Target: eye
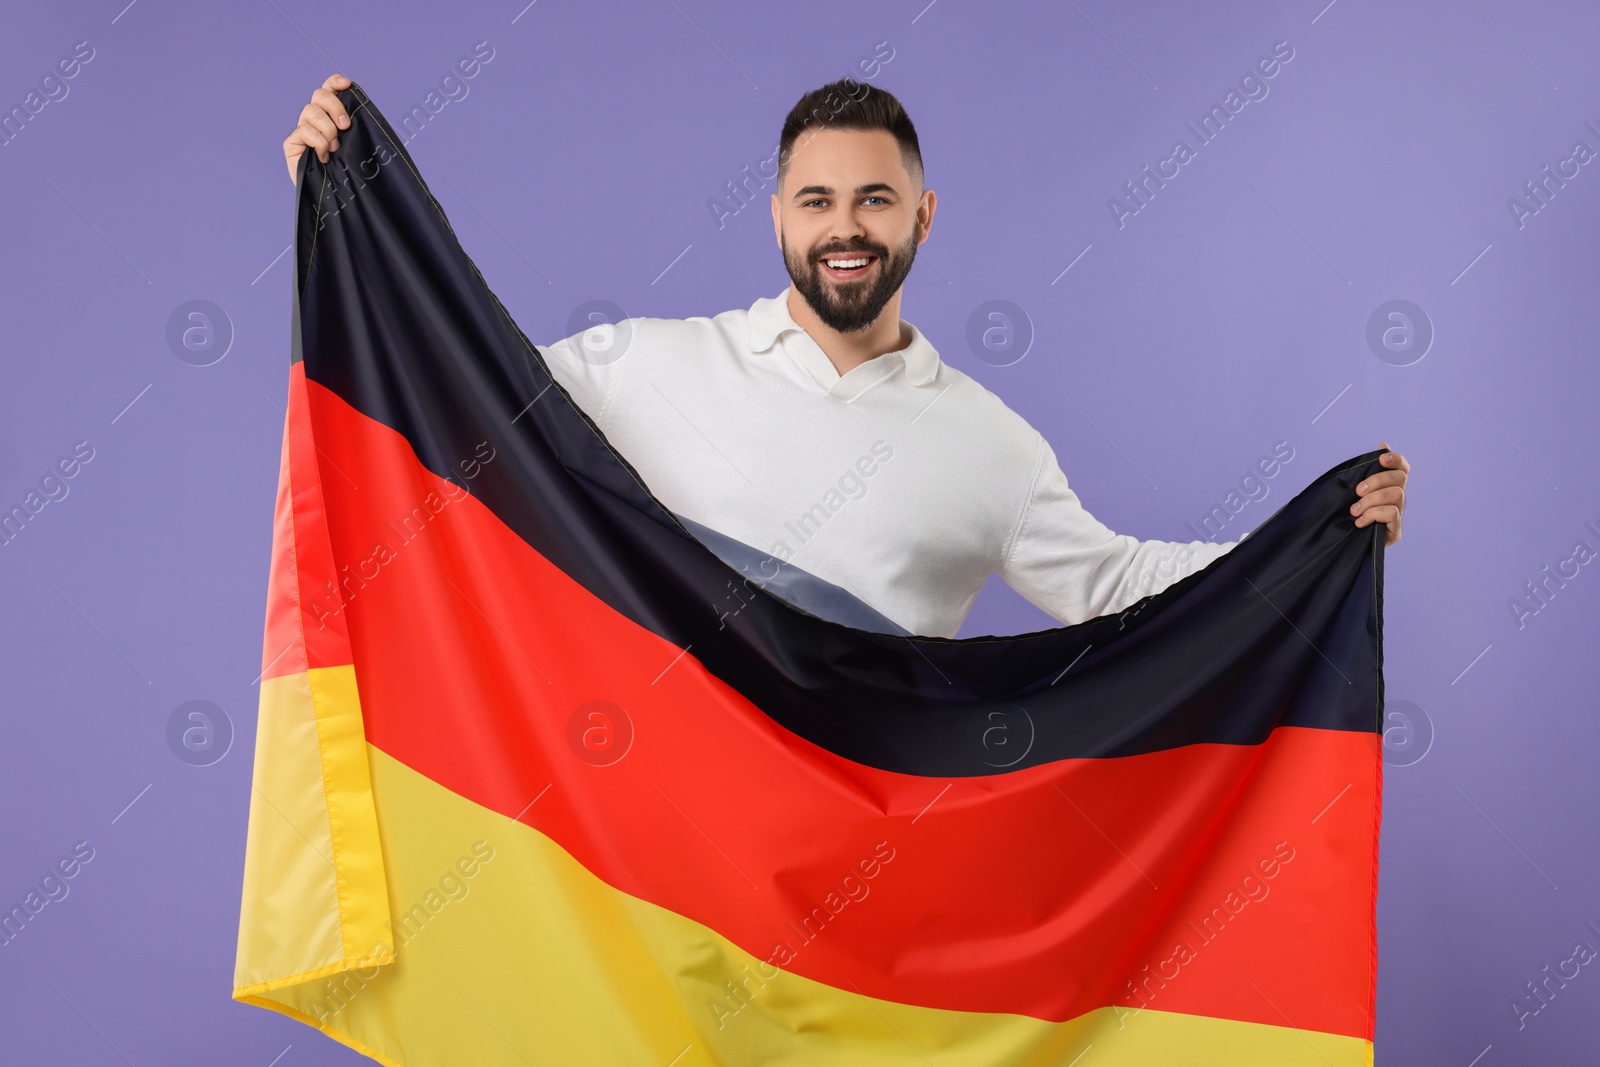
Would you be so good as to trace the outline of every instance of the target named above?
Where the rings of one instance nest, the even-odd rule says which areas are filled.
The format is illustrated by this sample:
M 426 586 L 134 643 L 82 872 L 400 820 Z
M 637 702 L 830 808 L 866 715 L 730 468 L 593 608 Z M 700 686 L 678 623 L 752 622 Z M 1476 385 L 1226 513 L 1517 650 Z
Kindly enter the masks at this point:
M 801 204 L 802 207 L 809 207 L 826 203 L 825 200 L 819 198 L 806 201 Z
M 888 201 L 882 197 L 874 196 L 870 196 L 863 199 L 863 203 L 869 203 L 875 201 L 879 204 L 887 205 Z

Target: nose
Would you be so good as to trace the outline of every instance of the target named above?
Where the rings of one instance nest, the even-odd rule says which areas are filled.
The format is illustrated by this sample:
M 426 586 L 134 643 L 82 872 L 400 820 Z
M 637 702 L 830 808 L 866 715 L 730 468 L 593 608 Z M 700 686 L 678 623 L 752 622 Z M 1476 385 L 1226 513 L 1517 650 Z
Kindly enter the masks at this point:
M 830 237 L 835 240 L 848 243 L 867 234 L 857 207 L 853 204 L 841 204 L 834 213 L 830 228 Z

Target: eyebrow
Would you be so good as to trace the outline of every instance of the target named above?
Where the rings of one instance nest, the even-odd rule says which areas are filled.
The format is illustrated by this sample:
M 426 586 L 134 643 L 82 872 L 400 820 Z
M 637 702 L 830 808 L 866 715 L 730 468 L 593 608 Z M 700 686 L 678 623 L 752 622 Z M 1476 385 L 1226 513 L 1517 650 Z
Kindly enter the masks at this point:
M 893 186 L 887 183 L 878 182 L 855 187 L 855 195 L 866 195 L 883 192 L 899 195 Z M 802 188 L 794 194 L 794 199 L 799 199 L 814 195 L 831 196 L 836 191 L 831 187 L 819 185 L 811 185 Z

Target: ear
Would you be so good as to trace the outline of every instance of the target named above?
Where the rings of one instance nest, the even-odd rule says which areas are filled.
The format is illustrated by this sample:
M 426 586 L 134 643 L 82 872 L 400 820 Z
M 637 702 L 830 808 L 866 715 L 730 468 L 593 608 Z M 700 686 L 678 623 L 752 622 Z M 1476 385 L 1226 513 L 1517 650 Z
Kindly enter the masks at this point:
M 777 192 L 771 196 L 771 210 L 774 228 L 775 241 L 781 249 L 782 243 L 782 232 L 780 198 Z
M 919 199 L 916 215 L 918 234 L 917 239 L 919 245 L 927 239 L 931 230 L 931 226 L 936 207 L 936 196 L 933 190 L 925 189 Z

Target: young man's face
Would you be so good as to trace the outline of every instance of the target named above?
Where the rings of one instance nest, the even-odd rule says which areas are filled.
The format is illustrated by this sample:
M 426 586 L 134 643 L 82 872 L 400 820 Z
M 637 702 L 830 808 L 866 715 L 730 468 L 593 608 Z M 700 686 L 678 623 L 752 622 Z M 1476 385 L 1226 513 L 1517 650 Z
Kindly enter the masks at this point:
M 934 207 L 934 195 L 909 175 L 896 138 L 885 130 L 808 129 L 797 138 L 781 186 L 772 201 L 775 230 L 794 288 L 827 326 L 844 333 L 867 329 L 897 292 L 912 266 L 917 245 L 926 238 Z

